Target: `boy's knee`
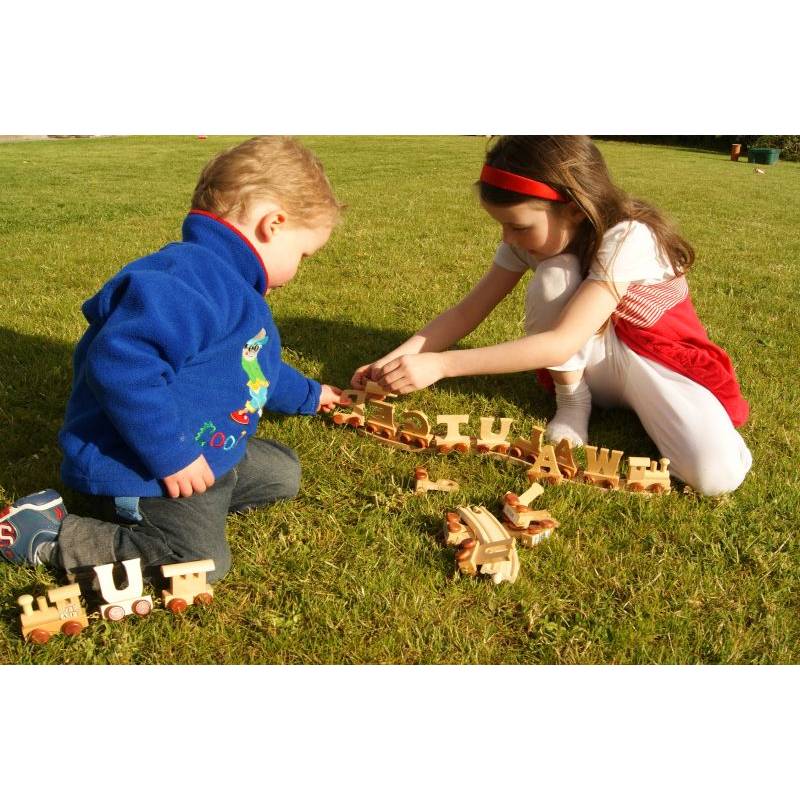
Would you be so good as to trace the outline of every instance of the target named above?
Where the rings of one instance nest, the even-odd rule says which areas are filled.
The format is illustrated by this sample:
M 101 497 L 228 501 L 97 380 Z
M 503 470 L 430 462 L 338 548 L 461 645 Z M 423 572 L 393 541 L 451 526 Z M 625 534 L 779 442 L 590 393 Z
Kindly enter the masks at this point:
M 284 456 L 276 465 L 271 477 L 274 482 L 275 500 L 287 500 L 296 496 L 300 489 L 300 480 L 303 471 L 297 453 L 290 447 L 276 442 Z
M 276 446 L 282 454 L 281 458 L 275 460 L 270 477 L 272 486 L 271 490 L 274 495 L 275 499 L 291 499 L 298 494 L 300 486 L 302 470 L 298 456 L 291 448 L 276 442 Z
M 213 558 L 215 567 L 214 569 L 208 573 L 207 579 L 209 583 L 216 583 L 226 576 L 230 570 L 232 563 L 230 552 L 219 554 Z

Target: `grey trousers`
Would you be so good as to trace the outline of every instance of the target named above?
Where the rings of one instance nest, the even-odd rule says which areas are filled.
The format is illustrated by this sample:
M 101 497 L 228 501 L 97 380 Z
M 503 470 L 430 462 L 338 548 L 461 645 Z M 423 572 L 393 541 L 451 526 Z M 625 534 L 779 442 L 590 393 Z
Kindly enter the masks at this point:
M 231 556 L 226 537 L 226 518 L 229 512 L 238 512 L 295 496 L 299 489 L 301 469 L 295 451 L 276 441 L 251 438 L 248 442 L 246 454 L 236 467 L 219 479 L 206 492 L 188 497 L 142 497 L 137 506 L 142 520 L 135 523 L 125 522 L 115 512 L 114 497 L 92 497 L 99 519 L 69 514 L 63 520 L 58 540 L 60 558 L 64 569 L 71 574 L 78 574 L 88 567 L 140 557 L 142 569 L 167 564 L 212 558 L 216 569 L 207 575 L 210 582 L 220 580 L 230 569 Z

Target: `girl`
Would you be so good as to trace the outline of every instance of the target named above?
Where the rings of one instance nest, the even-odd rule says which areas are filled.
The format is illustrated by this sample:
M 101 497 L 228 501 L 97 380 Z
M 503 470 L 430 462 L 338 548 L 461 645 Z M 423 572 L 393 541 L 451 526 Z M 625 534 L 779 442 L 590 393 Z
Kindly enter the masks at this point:
M 662 454 L 670 459 L 672 473 L 702 494 L 717 495 L 737 488 L 751 466 L 751 455 L 735 427 L 744 423 L 749 413 L 726 353 L 710 341 L 692 306 L 684 273 L 694 262 L 694 251 L 657 209 L 630 197 L 612 182 L 603 158 L 588 136 L 510 136 L 501 138 L 488 152 L 479 183 L 481 205 L 502 226 L 502 240 L 490 269 L 458 304 L 448 309 L 391 353 L 355 371 L 351 385 L 360 389 L 368 377 L 400 395 L 420 389 L 446 377 L 538 370 L 542 381 L 555 386 L 557 412 L 545 431 L 550 440 L 570 439 L 574 446 L 586 444 L 591 404 L 632 407 Z M 488 347 L 463 350 L 447 349 L 478 326 L 529 269 L 535 270 L 526 293 L 525 338 Z

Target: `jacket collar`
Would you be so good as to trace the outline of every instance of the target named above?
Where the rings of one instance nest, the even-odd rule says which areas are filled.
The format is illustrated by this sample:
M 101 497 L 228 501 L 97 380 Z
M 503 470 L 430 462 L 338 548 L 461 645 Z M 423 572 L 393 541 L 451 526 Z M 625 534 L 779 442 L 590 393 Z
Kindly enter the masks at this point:
M 192 209 L 184 221 L 182 229 L 183 241 L 195 243 L 206 247 L 227 260 L 232 260 L 248 282 L 250 282 L 263 296 L 269 286 L 267 269 L 261 257 L 247 237 L 230 222 L 210 212 Z

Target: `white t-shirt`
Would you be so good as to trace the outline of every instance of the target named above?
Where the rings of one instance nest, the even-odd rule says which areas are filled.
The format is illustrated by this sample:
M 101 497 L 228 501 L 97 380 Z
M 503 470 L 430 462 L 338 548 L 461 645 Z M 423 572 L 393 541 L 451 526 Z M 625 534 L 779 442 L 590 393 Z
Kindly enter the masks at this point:
M 617 224 L 607 231 L 588 275 L 589 279 L 621 283 L 652 284 L 675 278 L 675 274 L 665 254 L 661 252 L 654 235 L 648 226 L 640 222 L 628 220 Z M 515 272 L 523 272 L 529 269 L 535 269 L 541 264 L 546 266 L 547 261 L 537 262 L 536 258 L 526 251 L 502 242 L 495 252 L 494 263 L 503 268 Z

